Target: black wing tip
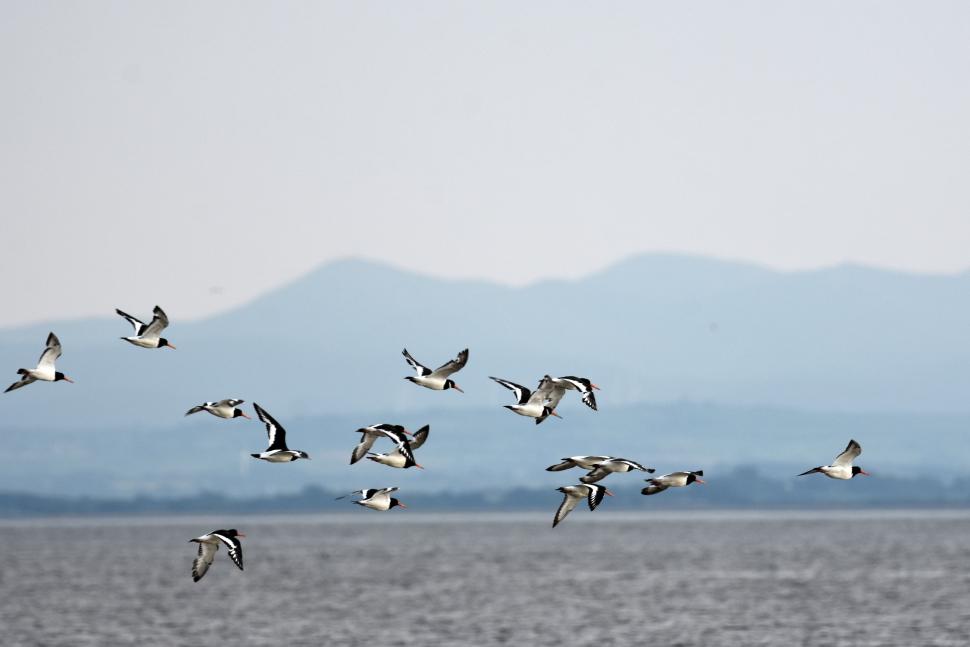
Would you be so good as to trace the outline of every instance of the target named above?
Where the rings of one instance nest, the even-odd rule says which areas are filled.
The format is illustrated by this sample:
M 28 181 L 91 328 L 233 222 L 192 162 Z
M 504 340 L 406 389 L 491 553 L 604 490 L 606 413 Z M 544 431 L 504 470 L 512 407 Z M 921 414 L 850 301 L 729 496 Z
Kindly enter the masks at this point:
M 645 471 L 650 474 L 652 474 L 656 472 L 656 469 L 654 468 L 646 468 Z

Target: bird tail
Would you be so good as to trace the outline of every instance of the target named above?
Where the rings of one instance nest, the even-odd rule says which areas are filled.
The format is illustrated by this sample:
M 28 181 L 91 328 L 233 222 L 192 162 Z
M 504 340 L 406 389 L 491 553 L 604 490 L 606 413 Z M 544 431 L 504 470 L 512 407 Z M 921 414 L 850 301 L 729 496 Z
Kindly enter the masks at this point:
M 646 468 L 646 472 L 651 474 L 656 472 L 655 468 Z
M 260 455 L 258 454 L 249 454 L 254 458 L 260 458 Z
M 817 467 L 797 475 L 800 476 L 822 472 L 821 467 Z
M 19 375 L 25 375 L 28 373 L 28 369 L 22 368 L 20 368 L 15 372 Z

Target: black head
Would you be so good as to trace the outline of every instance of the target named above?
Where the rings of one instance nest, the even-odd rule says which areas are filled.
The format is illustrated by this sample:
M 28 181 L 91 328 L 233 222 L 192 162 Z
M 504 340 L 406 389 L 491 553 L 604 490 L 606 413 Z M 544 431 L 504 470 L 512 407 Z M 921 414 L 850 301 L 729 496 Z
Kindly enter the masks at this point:
M 241 537 L 245 537 L 245 535 L 237 531 L 234 527 L 233 529 L 229 529 L 213 531 L 217 534 L 220 534 L 230 538 Z
M 870 474 L 858 466 L 853 466 L 852 469 L 852 473 L 853 477 L 854 477 L 861 474 L 861 475 L 870 476 Z
M 65 375 L 64 373 L 60 372 L 55 372 L 55 377 L 54 381 L 61 381 L 61 380 L 73 383 L 73 380 Z
M 298 457 L 304 459 L 310 459 L 309 454 L 303 451 L 299 451 L 298 453 Z
M 389 509 L 396 507 L 400 507 L 405 510 L 407 506 L 406 506 L 397 499 L 392 497 L 390 501 Z
M 444 384 L 444 390 L 453 389 L 459 392 L 463 392 L 463 390 L 459 387 L 457 385 L 453 380 L 447 379 Z
M 177 348 L 166 339 L 164 338 L 160 338 L 159 341 L 158 348 L 167 347 L 173 349 Z
M 244 417 L 248 419 L 251 418 L 240 409 L 236 408 L 233 413 L 233 418 Z
M 686 482 L 687 486 L 695 482 L 702 484 L 706 482 L 697 477 L 704 475 L 702 471 L 689 472 Z

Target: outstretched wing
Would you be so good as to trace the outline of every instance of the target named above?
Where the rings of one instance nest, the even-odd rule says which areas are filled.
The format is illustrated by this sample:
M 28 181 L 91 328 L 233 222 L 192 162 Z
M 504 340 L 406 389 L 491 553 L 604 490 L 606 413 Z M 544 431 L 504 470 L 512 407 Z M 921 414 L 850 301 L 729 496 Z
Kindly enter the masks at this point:
M 582 497 L 567 493 L 565 493 L 563 501 L 558 508 L 554 517 L 553 527 L 555 527 L 574 509 Z
M 591 484 L 597 482 L 610 474 L 610 471 L 601 465 L 599 465 L 590 470 L 587 475 L 580 477 L 580 481 L 586 484 Z
M 162 309 L 156 305 L 153 311 L 154 316 L 152 320 L 140 335 L 144 337 L 157 337 L 169 324 L 168 318 Z
M 215 405 L 221 407 L 230 407 L 234 408 L 246 401 L 239 399 L 230 398 L 219 401 Z
M 578 465 L 572 459 L 568 458 L 563 458 L 561 463 L 556 464 L 552 465 L 546 468 L 546 471 L 561 471 L 570 469 Z
M 446 377 L 462 369 L 468 361 L 469 351 L 467 348 L 458 353 L 457 357 L 437 368 L 433 373 L 434 376 Z
M 42 370 L 46 369 L 50 371 L 54 370 L 55 361 L 62 355 L 62 347 L 60 341 L 54 333 L 50 332 L 46 342 L 46 348 L 42 353 L 38 361 L 38 370 Z
M 353 450 L 350 462 L 351 465 L 362 459 L 370 450 L 376 439 L 376 435 L 363 431 L 361 440 Z
M 490 376 L 490 378 L 506 388 L 512 391 L 516 399 L 518 404 L 526 404 L 532 395 L 531 391 L 528 388 L 506 380 Z
M 409 441 L 410 449 L 415 450 L 419 449 L 426 441 L 430 431 L 430 425 L 425 425 L 416 432 L 415 432 L 413 440 Z
M 287 450 L 285 439 L 285 430 L 278 422 L 256 403 L 252 404 L 260 420 L 264 422 L 266 426 L 268 435 L 269 445 L 266 451 L 277 450 Z
M 540 404 L 547 407 L 551 410 L 555 410 L 565 393 L 565 388 L 547 375 L 543 377 L 529 401 L 535 404 Z
M 416 361 L 405 348 L 402 353 L 409 365 L 416 370 L 418 376 L 427 376 L 432 374 L 432 370 Z
M 241 570 L 243 570 L 243 558 L 241 542 L 239 541 L 238 537 L 229 537 L 219 533 L 213 533 L 213 536 L 220 540 L 227 548 L 228 554 L 237 567 Z
M 10 385 L 4 392 L 9 392 L 23 387 L 32 383 L 37 379 L 26 373 L 25 372 L 20 380 Z
M 841 466 L 851 466 L 853 462 L 861 453 L 862 449 L 860 444 L 854 440 L 850 440 L 847 446 L 843 452 L 837 456 L 832 465 Z
M 215 555 L 218 549 L 218 544 L 203 542 L 199 542 L 199 548 L 197 556 L 193 562 L 192 571 L 193 581 L 197 582 L 205 575 L 213 561 Z
M 140 320 L 116 308 L 116 313 L 124 318 L 133 326 L 134 330 L 135 336 L 141 336 L 142 333 L 147 326 Z
M 207 402 L 202 405 L 195 406 L 188 410 L 185 414 L 185 416 L 191 415 L 205 410 L 205 406 L 212 404 Z
M 572 376 L 564 376 L 556 379 L 557 383 L 565 388 L 579 391 L 583 402 L 593 410 L 597 410 L 597 405 L 593 389 L 594 387 L 591 381 L 587 378 L 583 378 Z
M 591 511 L 596 509 L 596 508 L 602 501 L 606 493 L 606 486 L 590 485 L 587 500 L 588 498 L 588 504 Z

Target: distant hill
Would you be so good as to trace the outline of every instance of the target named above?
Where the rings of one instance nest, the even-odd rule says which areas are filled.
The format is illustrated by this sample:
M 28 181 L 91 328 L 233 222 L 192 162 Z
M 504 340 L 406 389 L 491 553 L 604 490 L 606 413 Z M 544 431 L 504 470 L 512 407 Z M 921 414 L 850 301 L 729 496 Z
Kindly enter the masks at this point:
M 543 373 L 591 375 L 604 389 L 598 396 L 605 411 L 622 404 L 689 399 L 737 405 L 758 404 L 828 410 L 957 412 L 970 410 L 970 274 L 927 276 L 847 266 L 808 272 L 777 272 L 753 265 L 683 256 L 654 254 L 637 257 L 577 281 L 546 281 L 518 289 L 482 282 L 440 280 L 357 259 L 331 263 L 244 306 L 203 321 L 186 322 L 170 311 L 173 323 L 167 334 L 179 350 L 144 351 L 118 340 L 130 330 L 123 320 L 107 312 L 105 319 L 59 322 L 0 331 L 0 369 L 12 383 L 15 369 L 35 362 L 48 330 L 56 330 L 65 348 L 59 367 L 78 383 L 41 384 L 0 396 L 0 427 L 89 428 L 125 426 L 133 430 L 174 423 L 189 406 L 206 399 L 234 396 L 256 401 L 285 417 L 354 412 L 369 420 L 375 413 L 496 406 L 507 403 L 509 394 L 486 378 L 493 374 L 532 385 Z M 468 367 L 456 377 L 467 394 L 430 392 L 403 381 L 409 370 L 399 353 L 405 345 L 420 360 L 437 367 L 467 345 L 472 351 Z M 149 313 L 153 299 L 141 304 L 117 304 L 136 314 Z

